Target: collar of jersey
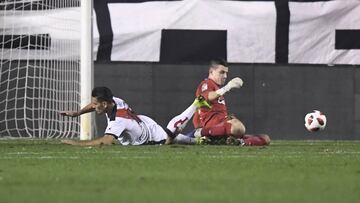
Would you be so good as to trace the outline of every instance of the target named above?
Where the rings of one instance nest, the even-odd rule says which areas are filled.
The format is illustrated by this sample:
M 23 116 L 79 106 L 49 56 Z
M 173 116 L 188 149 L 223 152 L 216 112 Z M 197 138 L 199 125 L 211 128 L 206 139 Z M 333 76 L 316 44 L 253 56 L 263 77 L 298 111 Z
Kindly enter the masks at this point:
M 114 121 L 116 117 L 117 107 L 116 103 L 113 101 L 114 105 L 115 104 L 109 116 L 109 113 L 108 115 L 108 119 L 109 117 L 110 121 Z

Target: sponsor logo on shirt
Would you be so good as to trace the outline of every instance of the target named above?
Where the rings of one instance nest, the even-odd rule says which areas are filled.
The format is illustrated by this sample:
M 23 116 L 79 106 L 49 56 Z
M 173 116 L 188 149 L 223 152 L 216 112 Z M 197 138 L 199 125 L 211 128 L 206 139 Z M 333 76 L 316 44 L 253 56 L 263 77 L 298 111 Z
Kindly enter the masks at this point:
M 221 104 L 226 105 L 225 102 L 225 100 L 221 97 L 218 98 L 218 103 Z
M 204 83 L 201 87 L 201 91 L 203 92 L 207 90 L 208 88 L 208 87 L 207 83 Z

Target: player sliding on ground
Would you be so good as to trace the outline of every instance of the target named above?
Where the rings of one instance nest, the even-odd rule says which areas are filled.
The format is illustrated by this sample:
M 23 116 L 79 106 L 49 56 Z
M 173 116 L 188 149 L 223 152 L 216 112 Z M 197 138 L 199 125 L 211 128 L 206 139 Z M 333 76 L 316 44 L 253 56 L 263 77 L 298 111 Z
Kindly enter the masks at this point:
M 106 145 L 118 143 L 124 145 L 164 144 L 169 134 L 172 135 L 176 134 L 177 136 L 174 142 L 177 143 L 185 143 L 187 144 L 196 143 L 194 138 L 183 135 L 176 131 L 180 129 L 182 125 L 185 125 L 191 117 L 184 120 L 188 114 L 192 116 L 199 106 L 204 106 L 204 100 L 195 99 L 195 100 L 183 113 L 171 120 L 169 126 L 176 126 L 178 128 L 164 129 L 152 119 L 144 115 L 136 115 L 124 100 L 114 97 L 110 89 L 106 87 L 95 87 L 92 91 L 92 102 L 80 110 L 75 112 L 69 111 L 65 112 L 61 112 L 61 115 L 73 117 L 79 116 L 85 113 L 89 113 L 95 111 L 99 114 L 105 113 L 107 118 L 108 124 L 103 136 L 93 140 L 82 141 L 78 140 L 63 140 L 62 143 L 73 145 L 82 145 L 89 146 L 105 144 Z
M 211 105 L 204 105 L 194 114 L 193 123 L 196 130 L 194 135 L 200 142 L 217 143 L 222 143 L 222 141 L 230 145 L 246 145 L 250 146 L 252 145 L 256 146 L 267 145 L 270 143 L 270 138 L 267 134 L 253 135 L 245 134 L 245 126 L 241 121 L 233 116 L 229 116 L 227 110 L 224 95 L 231 90 L 235 88 L 241 88 L 243 84 L 242 79 L 237 77 L 232 79 L 224 86 L 229 69 L 227 63 L 222 60 L 211 60 L 209 68 L 209 77 L 201 82 L 196 91 L 196 97 L 200 96 L 206 99 L 206 101 Z M 167 143 L 171 143 L 176 136 L 176 133 L 167 140 Z M 167 127 L 171 130 L 171 125 Z

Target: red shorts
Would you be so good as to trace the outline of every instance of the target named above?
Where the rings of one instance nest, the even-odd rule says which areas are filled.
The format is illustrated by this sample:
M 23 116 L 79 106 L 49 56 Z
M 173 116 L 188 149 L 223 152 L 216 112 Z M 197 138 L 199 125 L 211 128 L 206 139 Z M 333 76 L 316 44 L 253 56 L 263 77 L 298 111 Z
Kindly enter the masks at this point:
M 203 123 L 203 127 L 213 127 L 219 125 L 223 125 L 225 121 L 226 122 L 228 121 L 227 116 L 225 116 L 222 114 L 215 114 L 211 115 L 211 117 L 207 119 L 208 120 Z

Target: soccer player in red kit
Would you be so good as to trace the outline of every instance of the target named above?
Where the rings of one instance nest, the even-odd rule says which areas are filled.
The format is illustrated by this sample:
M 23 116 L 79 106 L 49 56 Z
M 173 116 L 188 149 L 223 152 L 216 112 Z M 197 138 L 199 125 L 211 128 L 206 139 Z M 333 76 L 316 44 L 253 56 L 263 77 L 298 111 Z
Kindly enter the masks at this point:
M 211 108 L 206 107 L 202 107 L 194 114 L 193 123 L 195 128 L 202 129 L 196 134 L 199 136 L 211 138 L 220 137 L 227 137 L 226 144 L 256 145 L 266 145 L 270 143 L 270 139 L 268 135 L 264 134 L 256 135 L 245 135 L 246 130 L 244 124 L 238 119 L 233 116 L 229 116 L 227 110 L 224 95 L 231 90 L 235 88 L 241 88 L 243 84 L 242 79 L 238 77 L 231 79 L 224 87 L 229 69 L 227 63 L 222 60 L 211 60 L 209 68 L 209 77 L 201 82 L 196 91 L 196 97 L 201 96 L 205 98 L 211 106 Z

